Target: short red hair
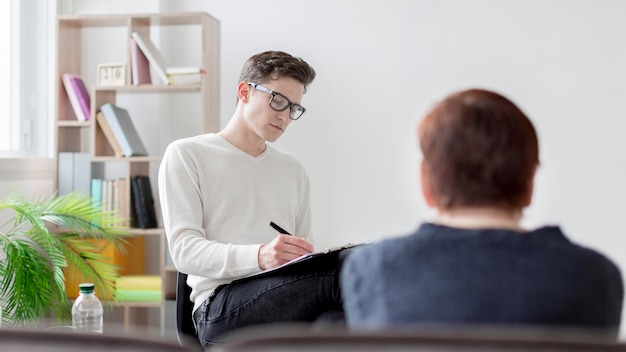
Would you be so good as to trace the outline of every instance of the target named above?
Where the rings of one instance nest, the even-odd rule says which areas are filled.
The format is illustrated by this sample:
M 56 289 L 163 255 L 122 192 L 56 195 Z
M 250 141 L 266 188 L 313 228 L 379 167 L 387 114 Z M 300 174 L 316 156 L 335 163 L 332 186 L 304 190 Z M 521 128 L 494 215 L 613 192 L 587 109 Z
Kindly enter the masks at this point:
M 439 103 L 425 117 L 418 127 L 419 144 L 423 154 L 423 171 L 427 174 L 429 182 L 428 186 L 434 197 L 438 208 L 449 210 L 454 207 L 477 206 L 495 206 L 520 209 L 525 205 L 524 200 L 531 188 L 535 169 L 539 162 L 539 152 L 536 132 L 529 118 L 513 103 L 503 96 L 487 90 L 471 89 L 452 94 Z

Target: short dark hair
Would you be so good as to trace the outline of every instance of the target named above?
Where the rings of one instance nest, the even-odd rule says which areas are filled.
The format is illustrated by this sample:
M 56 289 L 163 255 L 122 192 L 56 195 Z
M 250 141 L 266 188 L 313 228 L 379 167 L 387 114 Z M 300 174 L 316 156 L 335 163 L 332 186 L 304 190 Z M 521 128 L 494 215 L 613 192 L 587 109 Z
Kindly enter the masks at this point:
M 502 95 L 490 91 L 478 89 L 471 89 L 452 94 L 436 105 L 425 117 L 418 127 L 419 144 L 423 154 L 424 169 L 430 181 L 429 186 L 439 208 L 448 209 L 460 206 L 500 206 L 518 209 L 523 207 L 524 197 L 529 190 L 535 169 L 539 163 L 539 150 L 536 132 L 529 118 L 513 103 Z
M 281 51 L 267 51 L 252 56 L 245 62 L 240 75 L 240 81 L 251 82 L 261 84 L 273 79 L 277 79 L 283 77 L 290 77 L 298 81 L 304 85 L 304 91 L 306 92 L 307 86 L 314 80 L 316 73 L 314 69 L 304 60 Z

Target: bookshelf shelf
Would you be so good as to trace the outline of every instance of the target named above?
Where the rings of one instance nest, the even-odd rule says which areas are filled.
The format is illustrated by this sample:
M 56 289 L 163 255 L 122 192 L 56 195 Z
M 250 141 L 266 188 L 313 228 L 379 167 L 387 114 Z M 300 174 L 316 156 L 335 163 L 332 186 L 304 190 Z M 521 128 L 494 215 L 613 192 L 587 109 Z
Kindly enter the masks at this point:
M 161 283 L 161 302 L 122 302 L 106 301 L 107 306 L 122 310 L 123 325 L 127 328 L 155 325 L 154 321 L 160 321 L 160 329 L 165 329 L 165 320 L 175 320 L 172 312 L 166 310 L 166 302 L 172 300 L 176 291 L 176 269 L 166 260 L 167 248 L 160 212 L 157 184 L 157 172 L 166 146 L 175 139 L 219 130 L 219 109 L 220 25 L 218 20 L 203 12 L 181 13 L 163 13 L 92 15 L 62 15 L 57 18 L 57 37 L 58 41 L 56 74 L 58 78 L 56 106 L 56 155 L 69 152 L 89 154 L 90 178 L 126 180 L 125 185 L 120 187 L 118 198 L 125 201 L 126 207 L 120 211 L 124 217 L 132 220 L 135 216 L 130 179 L 134 176 L 148 176 L 157 214 L 158 228 L 131 228 L 130 232 L 140 245 L 132 244 L 122 256 L 123 265 L 122 275 L 160 275 Z M 200 83 L 164 85 L 152 71 L 152 84 L 132 85 L 131 58 L 129 41 L 133 32 L 139 32 L 156 43 L 164 57 L 188 61 L 175 66 L 199 66 L 207 73 L 200 76 Z M 145 156 L 118 157 L 97 122 L 96 115 L 106 102 L 126 108 L 149 155 Z M 89 120 L 82 122 L 77 120 L 61 78 L 65 72 L 81 76 L 90 94 L 90 109 Z M 98 64 L 123 63 L 125 70 L 124 85 L 106 86 L 98 84 Z M 120 314 L 111 314 L 110 319 L 118 319 Z M 59 184 L 58 169 L 55 184 Z

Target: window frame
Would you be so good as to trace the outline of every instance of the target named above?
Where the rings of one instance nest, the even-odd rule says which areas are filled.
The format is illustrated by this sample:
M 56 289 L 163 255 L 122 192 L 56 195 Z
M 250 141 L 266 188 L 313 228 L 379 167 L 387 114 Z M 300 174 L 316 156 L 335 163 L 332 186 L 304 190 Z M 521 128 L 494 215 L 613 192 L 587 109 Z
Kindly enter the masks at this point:
M 11 17 L 10 34 L 11 42 L 7 47 L 10 53 L 9 70 L 9 97 L 8 119 L 3 119 L 2 128 L 11 128 L 9 149 L 0 149 L 0 159 L 25 158 L 54 158 L 55 97 L 57 85 L 55 80 L 56 44 L 56 18 L 59 11 L 59 1 L 55 0 L 40 1 L 36 0 L 9 0 L 11 8 Z

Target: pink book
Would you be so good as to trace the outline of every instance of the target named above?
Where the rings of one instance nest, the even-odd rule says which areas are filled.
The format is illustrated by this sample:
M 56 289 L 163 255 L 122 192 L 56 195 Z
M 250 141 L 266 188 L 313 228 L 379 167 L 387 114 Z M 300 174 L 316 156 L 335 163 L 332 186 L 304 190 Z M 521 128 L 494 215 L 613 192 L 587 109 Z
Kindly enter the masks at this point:
M 151 84 L 150 68 L 148 60 L 133 38 L 129 38 L 130 46 L 131 65 L 131 69 L 132 85 Z
M 87 89 L 81 77 L 77 75 L 69 73 L 62 74 L 62 79 L 68 96 L 76 117 L 80 121 L 85 121 L 90 120 L 90 97 Z

